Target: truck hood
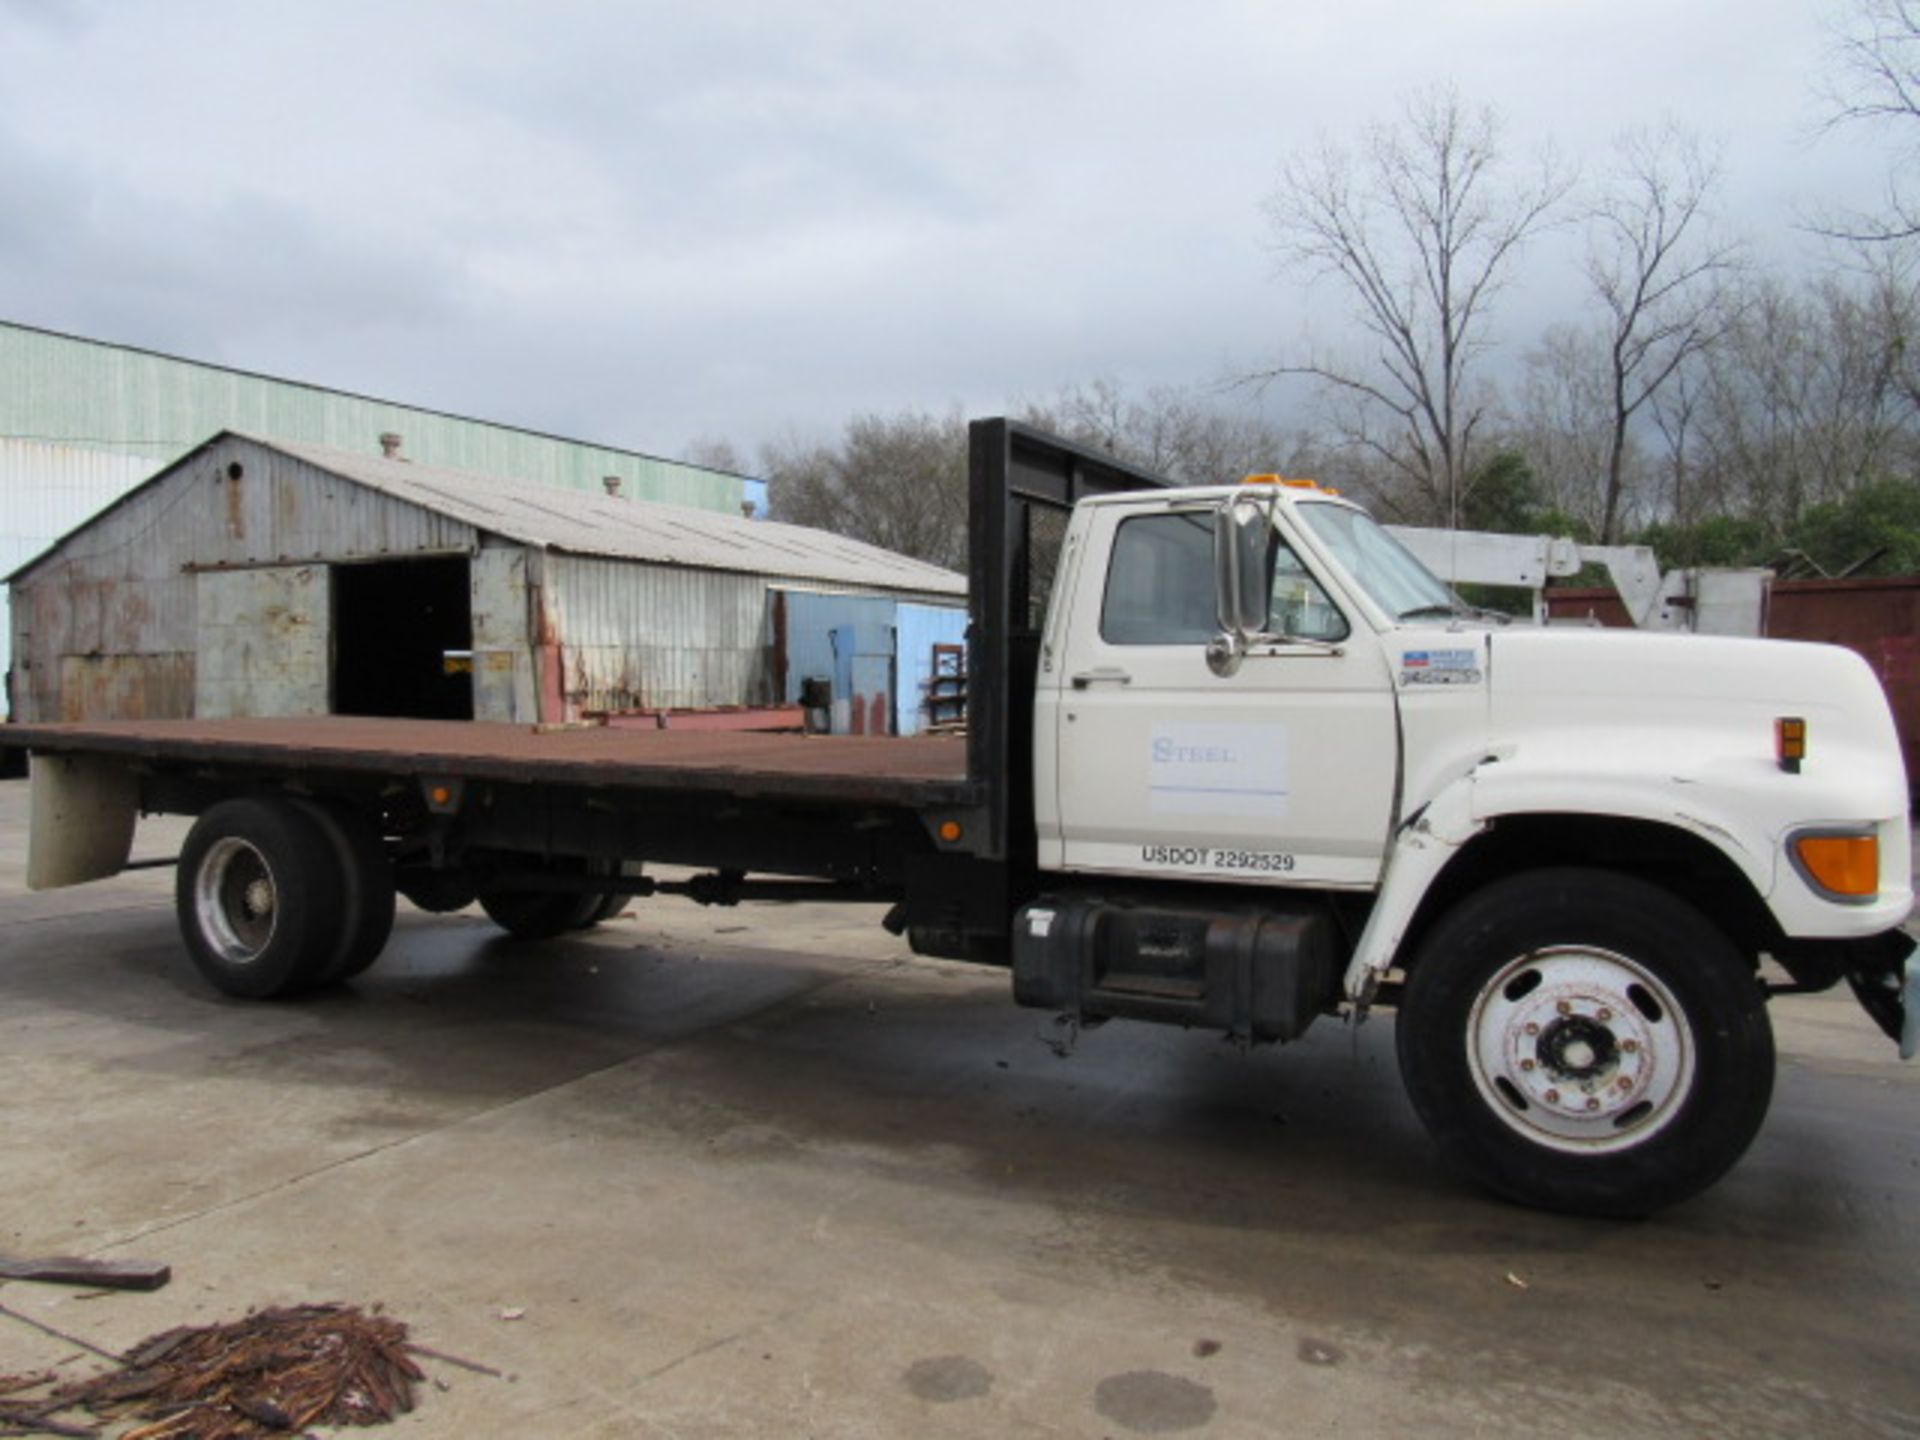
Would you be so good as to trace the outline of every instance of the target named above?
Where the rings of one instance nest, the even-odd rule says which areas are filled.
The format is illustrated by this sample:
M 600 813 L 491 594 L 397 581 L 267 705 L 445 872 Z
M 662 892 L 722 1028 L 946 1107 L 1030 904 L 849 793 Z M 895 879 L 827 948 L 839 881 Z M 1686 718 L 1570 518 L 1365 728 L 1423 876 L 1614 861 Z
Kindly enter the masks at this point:
M 1645 773 L 1652 762 L 1676 783 L 1779 780 L 1773 722 L 1788 715 L 1808 721 L 1808 754 L 1801 789 L 1844 792 L 1867 815 L 1905 810 L 1906 781 L 1889 706 L 1877 678 L 1860 655 L 1836 646 L 1798 642 L 1595 629 L 1496 631 L 1488 640 L 1489 738 L 1493 747 L 1540 760 L 1542 746 L 1564 751 L 1554 761 L 1588 771 L 1617 765 Z

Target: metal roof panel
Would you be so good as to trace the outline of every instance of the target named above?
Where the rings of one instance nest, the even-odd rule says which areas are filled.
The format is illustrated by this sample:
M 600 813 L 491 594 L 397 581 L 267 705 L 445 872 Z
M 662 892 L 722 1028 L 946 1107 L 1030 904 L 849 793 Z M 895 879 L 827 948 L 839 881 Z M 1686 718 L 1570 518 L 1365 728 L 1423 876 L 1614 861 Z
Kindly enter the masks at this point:
M 958 597 L 966 595 L 965 575 L 828 532 L 771 521 L 757 521 L 684 506 L 589 493 L 244 434 L 253 443 L 295 457 L 335 475 L 520 543 L 577 554 Z

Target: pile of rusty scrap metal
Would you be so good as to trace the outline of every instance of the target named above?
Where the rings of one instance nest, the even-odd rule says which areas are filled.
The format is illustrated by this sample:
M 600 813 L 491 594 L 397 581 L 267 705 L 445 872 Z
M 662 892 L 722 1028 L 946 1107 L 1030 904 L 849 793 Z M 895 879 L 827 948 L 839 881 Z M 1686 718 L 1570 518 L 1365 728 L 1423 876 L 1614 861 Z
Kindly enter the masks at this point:
M 410 1355 L 405 1323 L 338 1304 L 264 1309 L 230 1324 L 169 1330 L 142 1342 L 120 1358 L 123 1368 L 85 1380 L 56 1385 L 50 1375 L 0 1377 L 0 1435 L 92 1436 L 101 1432 L 56 1417 L 82 1410 L 108 1424 L 135 1424 L 119 1440 L 246 1440 L 299 1433 L 311 1425 L 374 1425 L 414 1409 L 414 1384 L 425 1378 Z

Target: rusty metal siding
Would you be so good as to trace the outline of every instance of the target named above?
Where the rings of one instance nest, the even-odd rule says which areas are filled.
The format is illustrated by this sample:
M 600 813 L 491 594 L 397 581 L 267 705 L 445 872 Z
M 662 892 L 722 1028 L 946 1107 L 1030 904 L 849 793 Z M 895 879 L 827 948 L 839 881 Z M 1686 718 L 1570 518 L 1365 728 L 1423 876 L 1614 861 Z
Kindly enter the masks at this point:
M 530 723 L 539 721 L 537 673 L 530 624 L 537 591 L 530 578 L 530 555 L 520 546 L 490 545 L 482 549 L 471 561 L 472 627 L 474 719 Z
M 57 718 L 63 721 L 188 718 L 193 714 L 195 656 L 178 653 L 157 655 L 63 655 L 59 669 Z
M 168 541 L 175 531 L 167 513 L 181 498 L 178 492 L 156 487 L 74 534 L 61 550 L 12 587 L 14 718 L 29 721 L 55 719 L 63 712 L 62 677 L 65 658 L 193 653 L 195 641 L 193 584 Z M 137 703 L 149 717 L 168 713 L 166 695 L 179 695 L 170 682 L 167 691 Z M 133 678 L 122 675 L 114 689 L 124 695 Z
M 545 581 L 535 589 L 540 613 L 536 626 L 547 638 L 551 685 L 540 719 L 576 719 L 587 712 L 790 703 L 804 674 L 834 674 L 830 631 L 847 620 L 875 620 L 890 626 L 898 600 L 893 594 L 793 591 L 772 577 L 550 553 L 538 557 Z M 785 591 L 786 632 L 774 635 L 775 590 Z M 776 653 L 786 659 L 786 675 L 775 675 Z
M 100 510 L 152 472 L 150 460 L 103 450 L 0 437 L 0 574 L 9 573 L 45 548 L 52 540 Z M 14 629 L 9 598 L 0 600 L 0 671 L 10 665 Z M 57 681 L 50 680 L 48 688 L 58 691 Z
M 837 545 L 815 553 L 781 528 L 675 512 L 670 526 L 697 560 L 665 563 L 514 543 L 507 503 L 493 484 L 434 501 L 437 473 L 390 462 L 363 463 L 372 479 L 330 471 L 318 457 L 235 434 L 209 443 L 62 540 L 16 579 L 17 718 L 42 722 L 62 714 L 62 687 L 90 697 L 123 694 L 151 679 L 155 694 L 126 702 L 151 717 L 179 704 L 183 683 L 173 671 L 110 666 L 111 682 L 68 660 L 147 655 L 196 656 L 186 687 L 205 716 L 324 713 L 329 701 L 328 566 L 424 555 L 468 554 L 472 559 L 476 714 L 505 721 L 564 720 L 589 711 L 777 704 L 768 570 L 810 565 L 860 576 L 845 588 L 898 597 L 898 575 Z M 550 517 L 556 529 L 617 530 L 646 506 L 572 497 Z M 286 576 L 312 570 L 311 589 L 287 590 Z
M 168 524 L 169 543 L 179 548 L 178 563 L 194 568 L 376 560 L 426 554 L 468 554 L 478 547 L 478 531 L 464 522 L 370 490 L 300 459 L 236 438 L 215 446 L 165 483 L 167 491 L 184 485 L 177 523 Z
M 575 718 L 587 711 L 772 704 L 775 700 L 771 676 L 768 583 L 764 577 L 549 553 L 544 558 L 543 604 L 558 650 L 564 715 L 543 714 L 543 719 Z
M 236 437 L 212 447 L 182 469 L 130 496 L 61 542 L 13 585 L 14 718 L 30 722 L 56 719 L 62 712 L 62 676 L 65 657 L 195 655 L 200 644 L 196 573 L 470 551 L 480 538 L 471 526 L 354 485 L 306 463 Z M 183 692 L 176 672 L 154 670 L 154 695 L 127 702 L 149 718 L 172 713 Z M 304 681 L 277 701 L 223 699 L 218 713 L 260 713 L 260 703 L 311 705 L 311 682 Z M 136 672 L 116 676 L 111 692 L 127 696 L 140 684 Z M 238 464 L 241 478 L 229 479 L 229 466 Z M 212 682 L 230 689 L 234 675 Z
M 202 718 L 321 715 L 329 713 L 331 670 L 331 592 L 329 567 L 317 564 L 203 572 L 196 576 L 196 661 L 193 714 Z

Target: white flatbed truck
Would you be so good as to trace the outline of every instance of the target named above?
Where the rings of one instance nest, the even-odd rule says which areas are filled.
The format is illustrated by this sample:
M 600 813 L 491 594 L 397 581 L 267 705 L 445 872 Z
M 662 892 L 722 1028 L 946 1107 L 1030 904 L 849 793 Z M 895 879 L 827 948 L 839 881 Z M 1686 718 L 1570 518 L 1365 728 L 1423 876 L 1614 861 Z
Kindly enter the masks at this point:
M 1247 1043 L 1291 1041 L 1317 1019 L 1395 1010 L 1399 1059 L 1411 1099 L 1448 1161 L 1480 1184 L 1523 1203 L 1583 1213 L 1640 1214 L 1696 1194 L 1735 1164 L 1763 1122 L 1774 1078 L 1770 1001 L 1847 981 L 1876 1022 L 1911 1055 L 1920 1003 L 1911 939 L 1907 781 L 1885 698 L 1864 662 L 1841 648 L 1780 642 L 1507 626 L 1464 605 L 1360 508 L 1320 488 L 1278 481 L 1189 490 L 1021 425 L 996 419 L 972 425 L 969 728 L 963 741 L 582 731 L 346 717 L 30 725 L 0 735 L 33 755 L 30 883 L 43 888 L 102 878 L 126 866 L 138 812 L 197 815 L 178 862 L 177 907 L 185 946 L 208 981 L 236 996 L 281 996 L 351 977 L 378 958 L 400 893 L 431 910 L 478 902 L 513 933 L 536 939 L 592 923 L 613 898 L 678 891 L 706 903 L 780 897 L 881 899 L 916 951 L 1008 967 L 1015 999 L 1088 1027 L 1115 1018 L 1199 1027 Z M 647 862 L 696 866 L 692 880 L 655 881 Z

